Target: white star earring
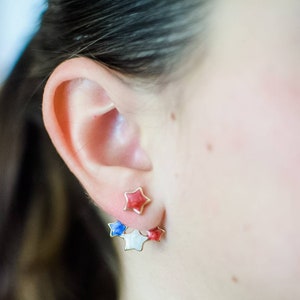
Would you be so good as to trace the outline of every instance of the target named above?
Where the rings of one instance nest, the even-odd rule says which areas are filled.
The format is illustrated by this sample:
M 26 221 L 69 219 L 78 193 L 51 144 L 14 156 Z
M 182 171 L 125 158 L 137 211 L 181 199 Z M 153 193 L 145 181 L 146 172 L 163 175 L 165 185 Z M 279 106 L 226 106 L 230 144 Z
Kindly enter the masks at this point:
M 148 237 L 143 235 L 137 230 L 136 229 L 130 233 L 119 236 L 125 240 L 125 245 L 124 249 L 125 251 L 129 250 L 133 250 L 142 251 L 144 243 L 148 240 Z

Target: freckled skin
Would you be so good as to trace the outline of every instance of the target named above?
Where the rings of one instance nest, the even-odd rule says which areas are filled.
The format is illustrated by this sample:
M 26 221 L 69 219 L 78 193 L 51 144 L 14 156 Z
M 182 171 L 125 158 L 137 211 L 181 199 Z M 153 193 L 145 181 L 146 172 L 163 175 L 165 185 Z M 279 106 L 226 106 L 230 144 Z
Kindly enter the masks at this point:
M 213 145 L 209 143 L 206 145 L 206 147 L 208 152 L 213 152 Z
M 232 282 L 237 284 L 238 282 L 238 278 L 234 276 L 233 275 L 231 279 L 232 281 Z
M 176 115 L 173 111 L 170 116 L 172 121 L 176 121 L 177 117 L 176 119 Z

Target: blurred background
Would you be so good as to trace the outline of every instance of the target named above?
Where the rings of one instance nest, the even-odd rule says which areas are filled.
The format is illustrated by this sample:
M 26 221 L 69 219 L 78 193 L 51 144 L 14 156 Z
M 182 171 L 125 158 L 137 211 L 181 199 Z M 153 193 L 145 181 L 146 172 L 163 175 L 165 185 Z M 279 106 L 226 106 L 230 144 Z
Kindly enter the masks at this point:
M 27 43 L 38 28 L 41 14 L 46 9 L 46 0 L 0 0 L 0 87 L 12 69 Z

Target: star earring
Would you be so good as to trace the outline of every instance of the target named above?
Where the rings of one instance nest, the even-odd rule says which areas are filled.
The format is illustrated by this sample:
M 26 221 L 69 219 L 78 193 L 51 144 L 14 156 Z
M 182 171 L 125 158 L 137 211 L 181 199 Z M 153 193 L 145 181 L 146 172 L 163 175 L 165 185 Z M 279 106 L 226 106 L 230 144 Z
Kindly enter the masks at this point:
M 142 251 L 143 249 L 144 243 L 147 241 L 153 241 L 160 242 L 162 235 L 165 234 L 165 230 L 164 230 L 159 227 L 157 227 L 153 229 L 147 231 L 147 235 L 142 234 L 139 230 L 135 229 L 127 234 L 127 226 L 123 224 L 119 221 L 117 221 L 113 223 L 109 223 L 108 225 L 110 229 L 110 236 L 113 237 L 119 237 L 123 239 L 124 239 L 125 243 L 124 251 L 131 250 Z
M 127 226 L 119 221 L 108 224 L 110 231 L 110 236 L 123 238 L 125 242 L 125 251 L 132 250 L 143 251 L 143 246 L 146 241 L 154 241 L 159 242 L 163 234 L 165 234 L 165 230 L 164 230 L 159 227 L 154 228 L 147 231 L 147 234 L 142 234 L 139 230 L 135 229 L 129 233 L 127 230 Z M 140 215 L 143 213 L 145 206 L 149 204 L 151 201 L 144 193 L 141 187 L 131 192 L 124 192 L 125 200 L 125 204 L 124 211 L 132 211 Z
M 142 214 L 145 206 L 151 202 L 151 200 L 146 196 L 145 195 L 141 187 L 140 187 L 135 190 L 131 192 L 125 192 L 124 194 L 126 201 L 126 203 L 124 209 L 125 211 L 129 211 L 129 210 L 133 211 L 138 214 Z

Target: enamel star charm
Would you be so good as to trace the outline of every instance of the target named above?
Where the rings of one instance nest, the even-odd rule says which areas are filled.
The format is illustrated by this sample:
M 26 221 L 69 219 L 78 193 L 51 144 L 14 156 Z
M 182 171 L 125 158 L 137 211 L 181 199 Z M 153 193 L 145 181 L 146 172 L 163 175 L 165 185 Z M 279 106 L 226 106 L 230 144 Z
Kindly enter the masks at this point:
M 147 197 L 145 195 L 141 187 L 138 188 L 132 192 L 125 192 L 124 194 L 126 202 L 125 205 L 124 210 L 126 211 L 131 210 L 140 215 L 143 211 L 145 206 L 151 202 L 151 200 Z
M 139 230 L 136 229 L 129 233 L 126 233 L 127 228 L 128 227 L 119 221 L 117 221 L 113 223 L 109 223 L 108 225 L 110 229 L 110 236 L 113 237 L 118 237 L 124 239 L 125 243 L 124 249 L 125 251 L 130 250 L 142 251 L 143 249 L 144 243 L 147 241 L 153 241 L 160 242 L 162 235 L 165 234 L 165 230 L 164 230 L 159 227 L 157 227 L 147 231 L 147 236 L 142 234 Z
M 144 243 L 148 240 L 148 237 L 143 235 L 137 230 L 135 229 L 134 231 L 128 234 L 124 234 L 119 237 L 123 238 L 125 241 L 125 251 L 129 250 L 133 250 L 142 251 Z
M 111 237 L 120 236 L 126 231 L 127 227 L 127 226 L 123 224 L 119 221 L 117 221 L 113 223 L 108 223 L 109 229 L 110 227 L 110 235 Z
M 164 230 L 159 227 L 157 227 L 147 231 L 147 235 L 149 240 L 160 242 L 162 235 L 163 235 L 165 234 L 165 230 Z

